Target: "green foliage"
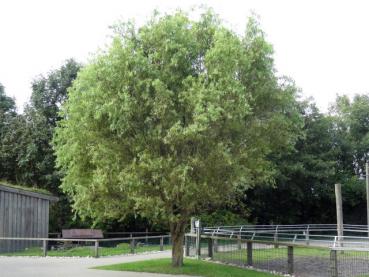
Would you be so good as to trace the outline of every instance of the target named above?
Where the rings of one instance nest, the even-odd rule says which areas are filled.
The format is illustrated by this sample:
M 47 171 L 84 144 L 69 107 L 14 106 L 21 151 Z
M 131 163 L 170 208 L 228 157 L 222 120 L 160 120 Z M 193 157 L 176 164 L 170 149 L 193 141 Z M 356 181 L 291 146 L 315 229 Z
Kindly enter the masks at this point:
M 228 210 L 222 209 L 216 211 L 200 215 L 200 219 L 203 226 L 228 226 L 245 225 L 250 223 L 243 217 L 239 214 Z
M 75 78 L 80 67 L 74 60 L 68 60 L 61 68 L 50 72 L 46 77 L 40 76 L 32 82 L 32 94 L 30 104 L 26 106 L 23 114 L 16 114 L 15 111 L 14 101 L 3 94 L 3 87 L 0 85 L 0 127 L 5 126 L 0 133 L 1 144 L 0 145 L 0 178 L 5 179 L 13 183 L 24 183 L 34 187 L 43 188 L 55 194 L 60 195 L 59 185 L 61 176 L 55 167 L 55 158 L 51 144 L 52 139 L 56 123 L 60 118 L 58 114 L 60 107 L 67 96 L 67 89 Z M 65 226 L 67 221 L 71 221 L 71 214 L 68 200 L 62 196 L 57 204 L 53 205 L 51 231 L 56 227 L 56 222 L 60 226 Z
M 244 202 L 250 209 L 250 220 L 260 223 L 276 223 L 285 224 L 308 223 L 335 223 L 335 206 L 334 183 L 342 183 L 345 222 L 355 224 L 365 224 L 365 191 L 364 182 L 359 178 L 363 171 L 364 164 L 369 148 L 365 140 L 367 134 L 366 123 L 368 119 L 369 98 L 363 95 L 355 97 L 352 102 L 346 97 L 339 97 L 336 103 L 332 108 L 330 114 L 321 114 L 313 103 L 301 107 L 301 111 L 304 118 L 304 136 L 299 139 L 295 147 L 295 151 L 279 156 L 271 156 L 278 168 L 275 186 L 260 186 L 248 191 Z
M 13 161 L 8 158 L 8 153 L 2 149 L 2 145 L 5 137 L 8 132 L 12 131 L 12 127 L 11 124 L 16 116 L 16 108 L 14 100 L 5 94 L 5 89 L 0 82 L 0 143 L 0 178 L 3 179 L 8 177 L 9 173 L 13 167 Z
M 30 187 L 29 185 L 19 184 L 12 184 L 7 181 L 3 180 L 0 180 L 0 185 L 1 185 L 12 188 L 23 190 L 31 192 L 33 192 L 43 194 L 50 195 L 52 194 L 48 191 L 44 189 L 42 189 L 35 187 Z
M 121 28 L 111 47 L 82 70 L 74 83 L 63 111 L 64 120 L 59 124 L 54 141 L 58 164 L 65 174 L 62 185 L 63 190 L 70 195 L 74 202 L 74 207 L 80 215 L 94 217 L 97 221 L 107 218 L 122 218 L 131 210 L 154 220 L 167 220 L 182 227 L 194 213 L 212 204 L 222 203 L 228 199 L 236 187 L 249 187 L 262 180 L 267 181 L 272 179 L 272 164 L 265 157 L 277 149 L 290 150 L 299 135 L 300 117 L 295 105 L 296 89 L 291 81 L 278 79 L 273 71 L 272 48 L 266 41 L 254 18 L 250 20 L 246 34 L 242 39 L 221 25 L 219 19 L 210 12 L 206 13 L 197 21 L 190 20 L 184 13 L 178 13 L 154 18 L 138 30 L 128 24 Z

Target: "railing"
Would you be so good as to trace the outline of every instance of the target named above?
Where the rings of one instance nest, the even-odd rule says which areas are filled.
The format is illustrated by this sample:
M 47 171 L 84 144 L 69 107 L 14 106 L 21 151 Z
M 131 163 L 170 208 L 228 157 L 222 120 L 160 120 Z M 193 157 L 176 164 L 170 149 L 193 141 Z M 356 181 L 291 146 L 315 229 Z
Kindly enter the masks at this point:
M 364 248 L 369 248 L 369 239 L 367 226 L 361 225 L 353 225 L 345 224 L 343 228 L 345 236 L 337 236 L 337 226 L 333 224 L 320 225 L 316 224 L 307 224 L 305 225 L 254 225 L 206 227 L 201 229 L 201 233 L 204 235 L 222 237 L 245 239 L 253 241 L 263 241 L 286 242 L 296 244 L 312 245 L 326 247 L 336 247 L 336 241 L 340 242 L 340 246 L 344 245 L 349 246 L 353 244 L 357 246 L 361 245 Z
M 346 248 L 330 248 L 323 246 L 302 245 L 289 242 L 253 240 L 236 237 L 229 237 L 210 235 L 186 234 L 185 245 L 185 255 L 200 258 L 205 258 L 229 264 L 234 264 L 238 266 L 250 267 L 285 274 L 295 274 L 295 276 L 316 277 L 316 276 L 327 277 L 346 277 L 369 276 L 369 248 L 349 249 L 348 247 L 354 245 L 355 247 L 358 241 L 347 241 Z M 339 243 L 339 237 L 335 236 L 334 242 Z M 347 240 L 352 237 L 346 237 Z
M 117 255 L 141 253 L 141 252 L 162 251 L 169 249 L 171 242 L 170 235 L 163 235 L 159 236 L 147 236 L 123 238 L 97 239 L 73 239 L 51 238 L 19 238 L 15 237 L 11 238 L 7 237 L 0 237 L 0 255 L 7 256 L 64 256 L 93 257 Z
M 104 237 L 107 238 L 114 238 L 137 237 L 148 236 L 152 236 L 167 235 L 170 233 L 164 232 L 156 232 L 146 231 L 142 231 L 140 232 L 104 232 Z M 62 233 L 60 232 L 52 232 L 48 233 L 49 238 L 62 238 Z

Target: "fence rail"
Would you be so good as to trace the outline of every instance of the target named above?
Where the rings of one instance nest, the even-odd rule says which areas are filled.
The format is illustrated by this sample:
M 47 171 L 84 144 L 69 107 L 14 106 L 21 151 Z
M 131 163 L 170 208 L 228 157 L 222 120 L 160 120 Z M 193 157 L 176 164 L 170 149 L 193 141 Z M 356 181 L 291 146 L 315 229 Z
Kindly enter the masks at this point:
M 84 257 L 89 256 L 93 257 L 117 255 L 140 253 L 140 252 L 163 251 L 169 249 L 171 243 L 171 239 L 170 235 L 159 235 L 157 236 L 147 236 L 123 238 L 99 239 L 73 239 L 51 238 L 29 238 L 7 237 L 0 237 L 0 255 L 7 256 L 75 256 Z
M 105 238 L 113 238 L 132 237 L 139 237 L 145 235 L 145 236 L 162 235 L 166 235 L 170 234 L 167 232 L 163 232 L 145 231 L 141 231 L 139 232 L 105 232 L 103 233 Z M 48 233 L 49 238 L 62 238 L 62 233 L 60 232 L 52 232 Z
M 344 236 L 337 236 L 337 225 L 333 224 L 327 224 L 323 225 L 315 224 L 305 224 L 303 225 L 255 225 L 233 226 L 228 226 L 206 227 L 201 229 L 202 235 L 245 239 L 253 241 L 267 241 L 291 243 L 295 245 L 310 245 L 318 247 L 341 248 L 354 248 L 367 249 L 369 252 L 369 243 L 368 230 L 366 225 L 355 225 L 345 224 L 343 229 L 344 231 Z

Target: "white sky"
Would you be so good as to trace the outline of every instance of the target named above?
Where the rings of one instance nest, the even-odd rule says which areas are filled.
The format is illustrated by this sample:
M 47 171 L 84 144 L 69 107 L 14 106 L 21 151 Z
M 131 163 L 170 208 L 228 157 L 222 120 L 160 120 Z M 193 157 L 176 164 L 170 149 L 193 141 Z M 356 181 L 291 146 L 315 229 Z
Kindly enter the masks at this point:
M 111 32 L 108 27 L 119 19 L 135 19 L 138 24 L 142 24 L 156 7 L 161 12 L 171 11 L 177 8 L 187 9 L 201 3 L 213 8 L 227 23 L 230 27 L 238 32 L 243 32 L 250 10 L 260 15 L 262 26 L 267 35 L 268 40 L 274 45 L 276 68 L 279 74 L 287 75 L 293 78 L 302 90 L 304 96 L 313 96 L 322 109 L 326 110 L 329 103 L 335 100 L 336 94 L 345 94 L 365 93 L 369 92 L 369 78 L 367 69 L 369 65 L 369 2 L 356 0 L 346 1 L 278 0 L 236 1 L 230 0 L 206 1 L 184 0 L 180 1 L 168 0 L 147 1 L 135 0 L 131 1 L 115 0 L 0 0 L 0 81 L 6 88 L 7 94 L 15 98 L 20 111 L 31 94 L 30 83 L 38 74 L 45 74 L 52 69 L 56 69 L 67 59 L 72 57 L 81 62 L 86 62 L 91 54 L 108 43 Z

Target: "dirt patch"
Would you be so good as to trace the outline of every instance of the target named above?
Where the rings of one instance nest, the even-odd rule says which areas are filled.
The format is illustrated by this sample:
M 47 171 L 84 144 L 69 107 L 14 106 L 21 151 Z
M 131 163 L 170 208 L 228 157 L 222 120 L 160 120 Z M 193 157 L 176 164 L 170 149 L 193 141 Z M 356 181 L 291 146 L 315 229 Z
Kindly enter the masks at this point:
M 299 277 L 331 277 L 330 270 L 331 265 L 329 258 L 319 257 L 294 257 L 294 276 Z M 343 277 L 354 277 L 365 276 L 369 275 L 369 263 L 368 259 L 361 259 L 356 257 L 355 259 L 345 258 L 340 258 L 338 261 L 338 276 Z M 287 263 L 286 259 L 274 259 L 272 260 L 256 262 L 253 267 L 265 270 L 279 272 L 285 274 L 287 273 Z

